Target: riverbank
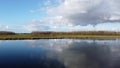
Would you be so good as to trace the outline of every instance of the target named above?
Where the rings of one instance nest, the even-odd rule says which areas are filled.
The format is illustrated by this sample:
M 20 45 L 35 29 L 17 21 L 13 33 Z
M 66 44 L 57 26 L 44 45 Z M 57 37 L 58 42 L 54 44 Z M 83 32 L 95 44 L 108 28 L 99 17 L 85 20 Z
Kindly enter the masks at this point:
M 20 34 L 22 35 L 0 35 L 0 40 L 30 40 L 43 39 L 114 39 L 118 38 L 119 40 L 120 36 L 112 35 L 40 35 L 36 36 L 38 35 L 24 34 Z

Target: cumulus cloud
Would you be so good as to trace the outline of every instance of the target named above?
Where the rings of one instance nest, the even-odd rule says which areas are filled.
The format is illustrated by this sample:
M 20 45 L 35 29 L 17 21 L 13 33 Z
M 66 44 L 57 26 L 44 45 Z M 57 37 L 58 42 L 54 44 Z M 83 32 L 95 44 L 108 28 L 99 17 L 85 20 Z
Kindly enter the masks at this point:
M 24 28 L 29 31 L 43 31 L 49 29 L 49 26 L 48 26 L 44 24 L 44 25 L 39 23 L 42 21 L 34 21 L 32 22 L 30 23 L 32 24 L 26 25 L 25 24 Z
M 49 8 L 48 7 L 47 12 L 56 16 L 62 16 L 64 18 L 69 20 L 70 22 L 71 23 L 72 23 L 76 25 L 80 25 L 95 24 L 99 23 L 112 22 L 119 22 L 120 20 L 120 8 L 119 10 L 120 4 L 119 6 L 120 1 L 118 0 L 64 0 L 63 2 L 56 7 Z
M 119 26 L 112 26 L 110 26 L 115 28 L 106 28 L 106 26 L 99 26 L 101 25 L 102 22 L 102 25 L 108 25 L 103 23 L 111 23 L 111 25 L 115 23 L 117 23 L 119 25 L 120 19 L 120 8 L 119 10 L 120 4 L 120 0 L 47 0 L 45 4 L 46 8 L 43 9 L 46 9 L 46 13 L 47 13 L 49 17 L 42 20 L 38 20 L 34 21 L 29 25 L 25 26 L 26 29 L 30 31 L 70 31 L 87 30 L 95 30 L 93 29 L 100 30 L 118 30 L 119 28 Z M 100 25 L 95 26 L 98 28 L 95 28 L 91 25 L 97 25 L 95 24 L 100 24 Z M 35 11 L 30 11 L 33 12 Z
M 69 32 L 68 28 L 72 27 L 72 24 L 70 23 L 69 22 L 67 19 L 64 19 L 60 16 L 56 16 L 58 17 L 53 17 L 47 18 L 43 20 L 35 20 L 30 23 L 32 24 L 26 25 L 23 27 L 29 31 L 64 31 L 66 28 Z
M 55 20 L 51 19 L 48 19 L 48 20 L 38 21 L 39 20 L 33 21 L 30 23 L 32 24 L 26 25 L 23 27 L 28 31 L 32 32 L 33 31 L 94 31 L 92 30 L 97 31 L 102 31 L 100 30 L 105 31 L 103 30 L 108 31 L 120 31 L 120 27 L 119 29 L 120 26 L 120 23 L 105 23 L 97 24 L 94 28 L 92 24 L 91 24 L 84 26 L 79 25 L 73 26 L 73 25 L 68 23 L 64 24 L 65 23 L 57 24 L 59 22 L 54 23 L 53 21 Z M 47 21 L 48 21 L 50 22 L 48 23 Z M 110 27 L 107 27 L 108 26 Z

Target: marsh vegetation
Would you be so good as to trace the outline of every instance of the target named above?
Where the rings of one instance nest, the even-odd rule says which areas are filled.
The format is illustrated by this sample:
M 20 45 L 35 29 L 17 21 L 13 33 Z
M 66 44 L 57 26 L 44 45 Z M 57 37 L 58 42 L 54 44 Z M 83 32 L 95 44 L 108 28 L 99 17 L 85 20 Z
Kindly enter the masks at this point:
M 16 40 L 31 39 L 107 39 L 120 38 L 120 32 L 116 32 L 104 31 L 80 31 L 76 32 L 78 31 L 74 32 L 44 32 L 36 31 L 29 33 L 18 33 L 7 31 L 1 31 L 0 34 L 0 39 L 3 40 Z

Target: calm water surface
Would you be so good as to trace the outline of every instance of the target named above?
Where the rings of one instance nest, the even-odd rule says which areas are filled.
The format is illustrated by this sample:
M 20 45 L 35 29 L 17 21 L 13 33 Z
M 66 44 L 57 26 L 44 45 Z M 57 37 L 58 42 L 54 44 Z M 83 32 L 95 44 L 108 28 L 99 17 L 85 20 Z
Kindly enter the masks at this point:
M 91 40 L 69 39 L 51 39 L 49 40 L 25 40 L 17 41 L 19 40 L 13 41 L 0 41 L 0 68 L 120 68 L 120 41 L 119 39 L 113 40 Z

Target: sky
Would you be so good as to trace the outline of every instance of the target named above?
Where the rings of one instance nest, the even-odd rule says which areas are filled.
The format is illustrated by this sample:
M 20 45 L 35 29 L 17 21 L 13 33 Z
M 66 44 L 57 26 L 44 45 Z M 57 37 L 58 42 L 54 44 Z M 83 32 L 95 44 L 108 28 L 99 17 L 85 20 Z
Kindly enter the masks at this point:
M 120 0 L 0 0 L 0 31 L 6 31 L 23 32 L 42 31 L 85 31 L 96 30 L 96 31 L 100 30 L 111 31 L 120 31 L 120 8 L 119 10 L 120 4 Z

